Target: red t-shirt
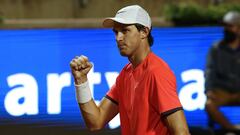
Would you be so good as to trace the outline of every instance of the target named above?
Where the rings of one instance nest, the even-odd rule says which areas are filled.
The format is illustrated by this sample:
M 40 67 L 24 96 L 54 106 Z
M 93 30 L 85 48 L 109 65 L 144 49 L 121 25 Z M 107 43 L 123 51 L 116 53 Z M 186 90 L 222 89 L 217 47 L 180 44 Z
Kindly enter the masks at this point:
M 176 111 L 182 109 L 182 107 L 177 95 L 176 88 L 176 81 L 175 77 L 173 73 L 167 64 L 160 58 L 151 52 L 136 68 L 132 67 L 131 63 L 127 64 L 123 69 L 117 78 L 115 83 L 105 97 L 116 103 L 117 103 L 119 107 L 120 118 L 122 135 L 166 135 L 170 134 L 166 124 L 164 124 L 163 117 Z

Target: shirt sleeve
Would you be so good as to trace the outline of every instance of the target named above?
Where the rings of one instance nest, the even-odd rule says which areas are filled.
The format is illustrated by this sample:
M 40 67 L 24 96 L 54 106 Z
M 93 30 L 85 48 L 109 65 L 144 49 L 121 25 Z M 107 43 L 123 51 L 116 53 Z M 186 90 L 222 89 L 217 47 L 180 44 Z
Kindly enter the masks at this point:
M 120 79 L 120 74 L 117 78 L 115 83 L 110 89 L 107 93 L 105 97 L 106 98 L 110 100 L 114 103 L 118 105 L 119 101 L 119 91 L 120 87 L 119 83 Z
M 150 100 L 151 98 L 151 103 L 157 112 L 162 116 L 168 115 L 178 110 L 182 110 L 182 106 L 179 100 L 176 89 L 176 79 L 174 75 L 170 69 L 168 69 L 162 72 L 156 70 L 152 76 L 151 87 L 152 92 L 151 95 Z
M 215 62 L 216 58 L 215 59 L 216 55 L 215 57 L 216 53 L 215 55 L 216 50 L 215 52 L 216 49 L 213 47 L 212 47 L 209 52 L 207 57 L 207 61 L 206 65 L 205 74 L 204 73 L 205 77 L 205 90 L 207 91 L 213 89 L 214 85 L 214 81 L 216 80 L 216 62 L 215 64 L 216 60 Z

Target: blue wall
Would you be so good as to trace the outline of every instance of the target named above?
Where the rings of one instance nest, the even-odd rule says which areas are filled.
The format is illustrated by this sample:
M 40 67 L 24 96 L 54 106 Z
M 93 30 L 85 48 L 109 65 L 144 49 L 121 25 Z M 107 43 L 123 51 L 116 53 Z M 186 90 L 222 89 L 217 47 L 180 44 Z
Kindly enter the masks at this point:
M 95 66 L 90 75 L 93 92 L 95 100 L 98 101 L 104 96 L 113 82 L 111 81 L 128 61 L 119 55 L 112 31 L 109 29 L 43 29 L 39 30 L 0 30 L 0 125 L 15 124 L 33 124 L 41 126 L 60 126 L 64 125 L 67 128 L 83 128 L 83 121 L 75 99 L 73 80 L 70 73 L 69 63 L 76 55 L 85 54 Z M 203 73 L 205 62 L 207 52 L 212 43 L 218 40 L 222 37 L 222 28 L 218 27 L 198 27 L 194 28 L 154 28 L 152 32 L 154 37 L 153 51 L 167 62 L 175 73 L 177 79 L 179 96 L 184 108 L 187 119 L 190 126 L 206 126 L 207 118 L 203 106 L 206 99 L 203 86 L 204 82 Z M 240 113 L 239 108 L 228 108 L 224 110 L 233 122 L 240 122 L 240 118 L 236 115 Z

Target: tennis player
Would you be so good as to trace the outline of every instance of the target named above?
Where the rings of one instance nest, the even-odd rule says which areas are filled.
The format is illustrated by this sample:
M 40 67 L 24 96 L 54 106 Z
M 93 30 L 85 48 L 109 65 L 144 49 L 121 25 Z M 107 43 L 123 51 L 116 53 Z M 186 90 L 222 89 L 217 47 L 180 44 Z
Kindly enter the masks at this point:
M 106 18 L 103 22 L 103 26 L 112 28 L 116 38 L 117 46 L 121 55 L 128 58 L 129 63 L 125 65 L 116 80 L 116 82 L 107 93 L 98 106 L 97 106 L 92 98 L 89 87 L 87 75 L 92 67 L 92 65 L 86 56 L 82 55 L 73 59 L 70 64 L 75 83 L 76 95 L 82 115 L 88 128 L 92 131 L 98 130 L 102 128 L 115 116 L 120 112 L 121 131 L 121 135 L 189 135 L 189 132 L 182 106 L 179 100 L 176 90 L 176 80 L 173 73 L 166 62 L 165 62 L 151 51 L 151 47 L 153 43 L 153 38 L 151 35 L 151 20 L 149 14 L 141 7 L 137 5 L 132 5 L 120 9 L 113 18 Z

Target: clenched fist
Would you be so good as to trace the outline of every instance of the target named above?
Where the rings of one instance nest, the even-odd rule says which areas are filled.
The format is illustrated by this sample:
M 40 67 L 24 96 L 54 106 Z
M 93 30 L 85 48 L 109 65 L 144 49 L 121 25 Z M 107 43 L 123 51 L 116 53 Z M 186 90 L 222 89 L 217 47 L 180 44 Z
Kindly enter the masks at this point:
M 73 59 L 72 60 L 70 63 L 70 65 L 73 77 L 74 77 L 75 84 L 78 85 L 87 81 L 87 75 L 91 68 L 92 68 L 92 64 L 91 64 L 86 56 L 83 55 L 79 56 L 81 57 L 77 56 Z

